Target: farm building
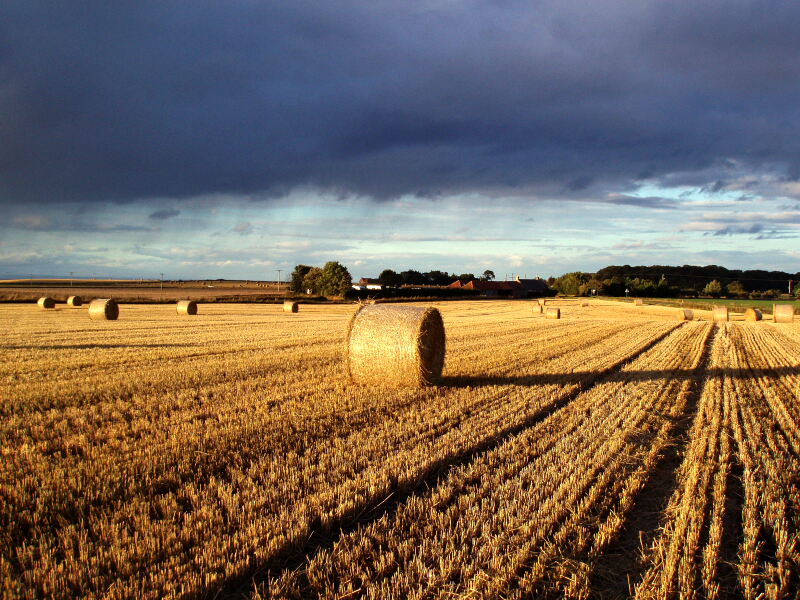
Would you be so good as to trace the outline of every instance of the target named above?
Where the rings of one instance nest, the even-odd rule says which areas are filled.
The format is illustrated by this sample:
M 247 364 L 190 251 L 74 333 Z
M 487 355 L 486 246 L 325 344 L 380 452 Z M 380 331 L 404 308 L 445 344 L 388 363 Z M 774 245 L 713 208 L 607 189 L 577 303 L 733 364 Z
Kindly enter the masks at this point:
M 352 284 L 353 289 L 358 290 L 383 290 L 384 287 L 377 278 L 362 278 L 356 283 Z
M 482 292 L 484 296 L 491 297 L 511 297 L 515 298 L 532 297 L 536 297 L 547 295 L 548 289 L 545 281 L 540 279 L 522 279 L 518 277 L 510 281 L 497 281 L 473 280 L 466 283 L 457 280 L 448 286 L 450 288 L 459 288 L 467 290 L 478 290 Z

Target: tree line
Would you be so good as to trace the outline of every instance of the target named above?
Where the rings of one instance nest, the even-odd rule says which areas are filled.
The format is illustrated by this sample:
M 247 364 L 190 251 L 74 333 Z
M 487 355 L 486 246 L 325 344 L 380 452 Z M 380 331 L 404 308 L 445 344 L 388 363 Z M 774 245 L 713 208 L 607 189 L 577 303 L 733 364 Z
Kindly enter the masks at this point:
M 595 273 L 573 272 L 548 280 L 548 284 L 562 295 L 585 296 L 594 294 L 608 296 L 666 297 L 723 296 L 740 298 L 767 299 L 777 298 L 788 291 L 788 281 L 800 281 L 800 273 L 792 274 L 776 271 L 751 271 L 729 270 L 719 266 L 697 267 L 692 266 L 676 267 L 631 267 L 626 265 L 606 267 Z M 796 296 L 800 290 L 799 286 L 792 289 Z M 736 275 L 744 275 L 740 280 Z
M 599 295 L 612 296 L 663 297 L 694 296 L 768 298 L 776 298 L 786 292 L 789 280 L 797 283 L 794 293 L 800 297 L 800 272 L 792 274 L 780 271 L 746 270 L 731 270 L 715 265 L 702 267 L 686 265 L 682 267 L 660 266 L 624 266 L 607 266 L 594 273 L 575 271 L 547 280 L 548 285 L 555 291 L 564 295 L 577 296 Z M 341 296 L 352 295 L 352 278 L 347 268 L 337 261 L 329 261 L 322 267 L 299 264 L 292 273 L 290 285 L 293 293 L 329 296 Z M 474 279 L 493 280 L 496 275 L 489 269 L 477 277 L 471 273 L 456 274 L 438 270 L 422 272 L 411 269 L 399 272 L 385 268 L 376 279 L 386 288 L 399 288 L 403 286 L 448 286 L 456 279 L 466 283 Z

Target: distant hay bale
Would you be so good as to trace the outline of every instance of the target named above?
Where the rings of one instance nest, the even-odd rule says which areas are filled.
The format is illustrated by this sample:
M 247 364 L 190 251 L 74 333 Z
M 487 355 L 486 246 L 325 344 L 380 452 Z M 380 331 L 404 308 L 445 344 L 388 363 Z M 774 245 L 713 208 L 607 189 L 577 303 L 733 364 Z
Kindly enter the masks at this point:
M 538 300 L 538 304 L 542 307 L 544 307 L 546 305 L 547 301 L 547 299 L 545 298 L 539 298 Z
M 747 308 L 744 314 L 745 321 L 761 321 L 763 317 L 762 311 L 756 308 Z
M 554 307 L 556 308 L 552 307 L 546 310 L 546 314 L 545 315 L 546 319 L 560 319 L 560 308 Z
M 533 313 L 536 314 L 541 314 L 545 311 L 542 305 L 538 303 L 537 303 L 533 305 Z
M 641 298 L 638 298 L 634 299 L 634 305 L 637 306 L 643 306 L 644 304 L 643 300 Z
M 440 377 L 444 365 L 446 342 L 444 325 L 439 311 L 432 307 L 399 306 L 388 304 L 361 305 L 351 320 L 348 331 L 346 346 L 346 358 L 348 373 L 353 382 L 361 384 L 389 385 L 396 387 L 418 387 L 435 383 Z
M 795 310 L 793 305 L 787 304 L 775 304 L 773 307 L 773 319 L 775 323 L 792 323 L 793 321 Z
M 685 321 L 690 321 L 694 319 L 693 310 L 687 309 L 677 309 L 676 314 L 678 320 Z
M 283 304 L 283 308 L 284 312 L 297 313 L 298 309 L 299 303 L 295 301 L 286 300 Z
M 722 306 L 714 305 L 713 308 L 713 321 L 729 321 L 729 311 L 727 306 Z
M 198 309 L 196 301 L 190 300 L 183 300 L 178 302 L 176 306 L 176 310 L 178 315 L 197 315 Z
M 93 299 L 89 306 L 89 315 L 92 320 L 117 320 L 119 315 L 119 308 L 117 303 L 112 299 Z
M 581 303 L 581 307 L 589 307 L 589 303 L 588 301 L 584 301 Z
M 55 300 L 50 297 L 40 297 L 37 303 L 40 308 L 45 309 L 53 309 L 55 306 Z
M 83 302 L 82 298 L 79 296 L 69 296 L 67 300 L 67 305 L 73 307 L 78 307 L 82 306 Z

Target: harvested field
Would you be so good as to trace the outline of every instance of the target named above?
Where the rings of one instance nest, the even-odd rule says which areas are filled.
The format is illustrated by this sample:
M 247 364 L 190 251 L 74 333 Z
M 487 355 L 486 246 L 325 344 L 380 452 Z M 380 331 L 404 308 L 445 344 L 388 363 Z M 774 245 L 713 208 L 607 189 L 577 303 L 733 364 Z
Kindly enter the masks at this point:
M 560 309 L 562 319 L 550 320 L 523 301 L 437 303 L 446 327 L 447 355 L 439 385 L 416 388 L 350 384 L 342 349 L 356 305 L 309 306 L 287 319 L 280 305 L 208 305 L 193 319 L 175 319 L 175 305 L 123 305 L 124 319 L 113 323 L 89 320 L 83 310 L 15 304 L 0 305 L 0 324 L 7 333 L 0 342 L 0 589 L 7 598 L 655 598 L 798 597 L 800 515 L 800 323 L 712 322 L 710 311 L 695 311 L 695 321 L 676 321 L 674 308 L 610 302 L 550 299 L 546 306 Z

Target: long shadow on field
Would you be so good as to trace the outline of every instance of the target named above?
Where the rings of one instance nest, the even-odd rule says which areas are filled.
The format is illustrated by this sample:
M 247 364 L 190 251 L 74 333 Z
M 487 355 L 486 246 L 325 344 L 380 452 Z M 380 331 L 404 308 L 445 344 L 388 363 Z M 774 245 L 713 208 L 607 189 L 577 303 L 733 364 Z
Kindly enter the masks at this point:
M 559 373 L 535 374 L 516 376 L 448 376 L 441 379 L 440 386 L 459 388 L 515 385 L 520 386 L 529 386 L 579 384 L 597 376 L 597 372 L 575 371 L 570 373 Z M 647 370 L 622 372 L 618 370 L 603 378 L 603 382 L 663 380 L 669 379 L 692 380 L 698 378 L 699 370 Z M 702 375 L 709 377 L 719 377 L 723 375 L 735 379 L 755 379 L 765 377 L 770 378 L 788 376 L 800 376 L 800 366 L 784 366 L 766 369 L 704 369 Z
M 641 581 L 646 566 L 642 562 L 642 551 L 648 549 L 659 533 L 668 503 L 679 484 L 678 471 L 689 443 L 689 431 L 696 416 L 699 402 L 707 380 L 717 377 L 759 377 L 765 374 L 798 374 L 800 369 L 788 367 L 752 371 L 708 368 L 709 355 L 715 336 L 711 334 L 706 341 L 699 367 L 691 373 L 694 380 L 684 414 L 677 420 L 671 436 L 673 440 L 650 475 L 647 484 L 639 493 L 633 508 L 626 517 L 626 522 L 617 540 L 607 547 L 596 561 L 590 581 L 591 597 L 600 600 L 620 600 L 632 597 L 635 585 Z M 723 561 L 734 562 L 741 533 L 741 501 L 743 490 L 738 476 L 742 473 L 740 467 L 729 474 L 723 544 L 721 549 Z M 737 582 L 735 569 L 726 563 L 719 568 L 717 580 L 721 583 L 720 598 L 738 598 L 742 592 L 736 589 Z
M 125 349 L 148 348 L 181 347 L 186 347 L 186 344 L 178 343 L 140 344 L 114 344 L 92 343 L 86 343 L 84 344 L 68 344 L 64 345 L 54 344 L 49 344 L 45 346 L 38 345 L 0 345 L 0 348 L 10 350 L 62 350 L 73 349 L 77 350 L 90 349 Z
M 512 437 L 535 425 L 565 406 L 587 390 L 618 377 L 620 369 L 658 344 L 676 330 L 670 330 L 655 338 L 636 353 L 600 372 L 578 372 L 570 374 L 571 381 L 580 385 L 560 400 L 536 413 L 486 438 L 479 440 L 467 450 L 449 457 L 421 472 L 411 481 L 399 482 L 395 480 L 391 490 L 378 498 L 367 501 L 355 512 L 325 526 L 318 520 L 312 524 L 312 532 L 306 539 L 287 542 L 284 548 L 276 552 L 273 559 L 254 565 L 244 572 L 223 581 L 218 589 L 198 591 L 198 596 L 225 599 L 246 597 L 254 586 L 264 584 L 284 571 L 299 571 L 303 576 L 303 568 L 318 552 L 332 548 L 342 536 L 386 516 L 391 517 L 399 507 L 413 496 L 420 495 L 437 486 L 440 479 L 452 469 L 471 463 L 481 454 L 499 446 Z M 524 379 L 529 381 L 529 385 L 536 385 L 534 378 L 494 378 L 506 386 L 510 379 Z M 570 383 L 564 380 L 563 375 L 549 375 L 556 384 Z M 484 379 L 482 385 L 493 385 Z

